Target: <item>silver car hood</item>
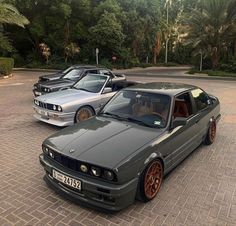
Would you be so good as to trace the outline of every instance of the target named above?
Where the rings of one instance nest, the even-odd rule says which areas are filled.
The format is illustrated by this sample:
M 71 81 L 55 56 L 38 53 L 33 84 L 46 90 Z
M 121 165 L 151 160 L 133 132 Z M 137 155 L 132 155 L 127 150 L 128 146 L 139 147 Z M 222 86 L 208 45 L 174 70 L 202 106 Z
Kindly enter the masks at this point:
M 36 98 L 35 99 L 42 102 L 47 103 L 58 105 L 68 104 L 69 102 L 78 101 L 78 99 L 84 101 L 88 99 L 92 98 L 98 95 L 98 93 L 92 93 L 81 90 L 72 89 L 68 89 L 66 90 L 60 91 L 43 95 Z

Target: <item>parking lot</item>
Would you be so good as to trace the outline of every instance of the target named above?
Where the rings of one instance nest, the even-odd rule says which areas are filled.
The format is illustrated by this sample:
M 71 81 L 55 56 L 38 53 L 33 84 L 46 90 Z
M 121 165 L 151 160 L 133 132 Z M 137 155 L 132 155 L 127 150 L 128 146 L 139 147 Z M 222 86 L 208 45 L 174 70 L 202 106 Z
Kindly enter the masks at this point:
M 98 212 L 73 203 L 64 199 L 48 187 L 43 180 L 44 172 L 38 161 L 38 156 L 41 152 L 41 141 L 60 129 L 37 121 L 33 118 L 32 99 L 33 101 L 32 86 L 42 72 L 16 72 L 12 78 L 0 80 L 0 179 L 0 225 L 75 225 L 189 225 L 203 225 L 236 226 L 236 216 L 236 81 L 227 81 L 192 79 L 168 79 L 149 77 L 129 77 L 129 79 L 141 81 L 167 81 L 182 82 L 199 86 L 220 99 L 222 117 L 217 129 L 217 138 L 214 144 L 210 146 L 201 146 L 165 178 L 162 188 L 157 196 L 152 202 L 146 203 L 136 202 L 128 208 L 115 214 L 110 214 Z

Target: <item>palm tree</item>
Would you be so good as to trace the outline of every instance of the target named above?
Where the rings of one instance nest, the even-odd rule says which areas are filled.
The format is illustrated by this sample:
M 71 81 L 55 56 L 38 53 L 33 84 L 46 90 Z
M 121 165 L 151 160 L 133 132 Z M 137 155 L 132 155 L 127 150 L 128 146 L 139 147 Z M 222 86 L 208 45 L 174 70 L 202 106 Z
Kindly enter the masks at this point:
M 3 49 L 9 51 L 13 48 L 12 47 L 7 37 L 3 33 L 3 24 L 14 24 L 16 25 L 24 28 L 24 25 L 27 25 L 29 22 L 26 17 L 25 17 L 21 14 L 19 12 L 15 7 L 10 4 L 6 3 L 5 4 L 3 0 L 0 0 L 0 49 Z
M 185 38 L 185 44 L 191 44 L 196 51 L 196 53 L 201 53 L 201 55 L 209 56 L 212 62 L 212 66 L 214 69 L 218 67 L 220 62 L 220 59 L 223 53 L 227 51 L 233 43 L 236 36 L 236 0 L 201 0 L 197 8 L 193 10 L 185 16 L 183 22 L 184 28 L 183 30 L 186 35 Z

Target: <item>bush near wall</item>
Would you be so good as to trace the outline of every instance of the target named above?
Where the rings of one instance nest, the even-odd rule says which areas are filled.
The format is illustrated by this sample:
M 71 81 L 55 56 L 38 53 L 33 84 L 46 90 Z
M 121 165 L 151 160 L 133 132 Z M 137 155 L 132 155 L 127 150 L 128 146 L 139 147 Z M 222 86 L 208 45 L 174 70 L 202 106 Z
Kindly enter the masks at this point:
M 15 59 L 11 58 L 0 57 L 0 76 L 4 76 L 9 75 L 11 74 L 14 66 L 14 60 Z

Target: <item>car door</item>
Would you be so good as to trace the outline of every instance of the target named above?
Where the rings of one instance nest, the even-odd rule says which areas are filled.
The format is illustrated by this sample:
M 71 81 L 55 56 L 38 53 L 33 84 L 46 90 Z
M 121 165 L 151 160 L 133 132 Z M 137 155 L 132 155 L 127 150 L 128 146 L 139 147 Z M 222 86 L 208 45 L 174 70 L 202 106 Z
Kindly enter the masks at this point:
M 202 144 L 201 143 L 205 137 L 205 136 L 207 132 L 211 115 L 209 114 L 211 110 L 211 101 L 208 95 L 202 90 L 198 88 L 191 91 L 191 95 L 195 106 L 196 112 L 196 124 L 198 128 L 198 133 L 197 140 L 198 144 Z
M 196 140 L 196 134 L 198 134 L 198 130 L 199 128 L 196 123 L 196 116 L 191 96 L 189 92 L 186 92 L 180 95 L 179 95 L 174 98 L 171 121 L 178 117 L 186 119 L 186 125 L 179 126 L 175 128 L 170 128 L 168 139 L 166 142 L 165 149 L 170 150 L 171 160 L 171 168 L 175 167 L 178 163 L 182 161 L 188 155 L 198 146 Z

